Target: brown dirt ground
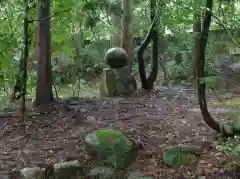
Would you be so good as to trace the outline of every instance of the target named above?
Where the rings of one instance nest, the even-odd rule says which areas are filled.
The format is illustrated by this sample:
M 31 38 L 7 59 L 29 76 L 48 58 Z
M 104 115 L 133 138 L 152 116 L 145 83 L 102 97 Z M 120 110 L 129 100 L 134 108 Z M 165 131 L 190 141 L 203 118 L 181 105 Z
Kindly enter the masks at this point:
M 172 90 L 157 90 L 148 94 L 143 97 L 138 97 L 126 99 L 120 98 L 111 99 L 83 98 L 74 98 L 63 100 L 59 100 L 52 103 L 45 114 L 38 109 L 33 110 L 26 121 L 27 129 L 25 135 L 18 125 L 17 117 L 8 117 L 4 114 L 0 116 L 0 151 L 2 154 L 0 157 L 0 171 L 27 166 L 40 166 L 46 163 L 64 161 L 72 159 L 77 159 L 90 166 L 94 164 L 89 161 L 85 154 L 84 147 L 84 138 L 86 134 L 97 129 L 117 129 L 123 132 L 129 137 L 142 142 L 144 149 L 140 151 L 137 159 L 127 170 L 139 170 L 157 178 L 176 178 L 182 175 L 191 176 L 200 168 L 204 168 L 205 172 L 209 175 L 223 170 L 223 166 L 228 157 L 222 153 L 216 151 L 215 147 L 216 133 L 206 126 L 202 119 L 201 114 L 198 109 L 195 90 L 187 89 L 174 89 Z M 194 166 L 171 169 L 163 165 L 162 156 L 162 152 L 165 148 L 177 144 L 190 144 L 204 147 L 204 150 L 198 161 Z M 212 113 L 216 119 L 225 120 L 226 113 L 222 114 Z

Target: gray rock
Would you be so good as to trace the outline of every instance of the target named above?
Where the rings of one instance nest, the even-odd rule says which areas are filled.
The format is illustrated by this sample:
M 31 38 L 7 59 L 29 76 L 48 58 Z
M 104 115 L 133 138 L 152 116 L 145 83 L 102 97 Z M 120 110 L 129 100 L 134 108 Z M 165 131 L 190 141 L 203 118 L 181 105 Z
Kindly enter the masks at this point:
M 75 160 L 74 161 L 62 162 L 54 164 L 55 173 L 56 179 L 64 179 L 76 177 L 80 177 L 84 176 L 84 174 L 83 167 L 80 165 L 79 161 Z
M 21 177 L 19 178 L 26 179 L 38 179 L 44 176 L 42 175 L 44 174 L 42 170 L 38 167 L 27 167 L 20 170 L 21 175 L 20 173 Z
M 149 176 L 145 176 L 143 173 L 139 172 L 131 172 L 128 177 L 127 179 L 153 179 L 153 177 Z
M 93 169 L 89 172 L 89 179 L 97 179 L 95 178 L 100 179 L 117 179 L 117 175 L 113 169 L 104 167 L 97 167 Z

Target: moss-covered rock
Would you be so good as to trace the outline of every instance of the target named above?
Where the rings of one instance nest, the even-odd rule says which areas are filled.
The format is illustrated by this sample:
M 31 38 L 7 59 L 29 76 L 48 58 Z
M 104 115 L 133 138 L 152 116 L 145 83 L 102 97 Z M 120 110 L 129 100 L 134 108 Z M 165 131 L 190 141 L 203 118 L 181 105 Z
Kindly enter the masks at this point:
M 131 172 L 128 177 L 127 179 L 154 179 L 152 177 L 148 176 L 146 176 L 140 172 Z
M 83 177 L 84 175 L 83 167 L 79 165 L 81 164 L 76 160 L 75 161 L 71 161 L 58 163 L 54 164 L 55 173 L 56 179 L 65 179 L 69 178 L 70 179 L 70 178 Z
M 101 167 L 97 167 L 91 170 L 90 171 L 88 177 L 90 179 L 118 179 L 116 172 L 112 169 L 111 168 Z
M 128 65 L 128 57 L 127 53 L 124 49 L 117 47 L 113 48 L 112 48 L 107 51 L 105 56 L 105 60 L 106 64 L 108 64 L 111 68 L 115 69 L 116 68 L 120 68 L 124 67 Z
M 192 153 L 194 152 L 190 152 L 187 150 L 185 151 L 182 147 L 176 146 L 174 147 L 172 147 L 165 150 L 163 154 L 163 158 L 164 164 L 170 167 L 176 167 L 182 165 L 187 165 L 196 162 L 196 156 Z
M 135 151 L 132 142 L 125 137 L 122 133 L 114 130 L 98 130 L 94 132 L 87 135 L 85 139 L 87 146 L 86 144 L 86 149 L 89 155 L 95 159 L 101 164 L 108 164 L 112 166 L 113 168 L 118 169 L 123 169 L 130 165 L 135 156 Z

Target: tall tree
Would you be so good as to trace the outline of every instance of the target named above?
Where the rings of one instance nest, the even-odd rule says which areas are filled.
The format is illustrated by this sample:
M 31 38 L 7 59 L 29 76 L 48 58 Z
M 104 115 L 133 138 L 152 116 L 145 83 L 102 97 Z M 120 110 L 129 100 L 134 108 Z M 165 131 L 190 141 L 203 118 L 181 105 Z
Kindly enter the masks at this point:
M 154 86 L 154 83 L 157 77 L 158 71 L 158 57 L 159 37 L 157 20 L 156 11 L 157 1 L 155 0 L 149 0 L 150 5 L 150 9 L 151 13 L 150 12 L 151 21 L 152 23 L 150 27 L 147 35 L 145 39 L 139 48 L 137 55 L 138 56 L 139 72 L 142 85 L 142 88 L 148 90 L 152 90 Z M 143 54 L 150 42 L 153 41 L 152 46 L 152 67 L 151 72 L 148 78 L 147 78 L 145 70 L 145 65 L 143 57 Z
M 112 12 L 111 15 L 111 22 L 114 28 L 114 29 L 111 36 L 111 47 L 120 47 L 121 43 L 121 13 L 116 12 Z M 116 3 L 116 9 L 121 9 L 122 0 L 117 0 Z
M 50 22 L 50 6 L 51 0 L 40 0 L 42 1 L 38 1 L 37 7 L 38 11 L 38 19 L 42 19 L 38 21 L 37 32 L 37 78 L 36 99 L 36 105 L 41 105 L 46 104 L 51 101 L 53 101 L 52 84 L 52 76 L 51 55 L 51 43 Z
M 196 58 L 199 47 L 199 40 L 202 26 L 201 21 L 201 16 L 198 15 L 200 14 L 195 13 L 194 16 L 193 33 L 193 44 L 192 51 L 193 67 L 193 78 L 195 81 L 196 77 Z
M 221 127 L 217 121 L 215 121 L 208 111 L 206 99 L 206 92 L 205 94 L 206 85 L 204 79 L 204 74 L 205 56 L 205 52 L 207 44 L 208 37 L 211 20 L 213 5 L 213 0 L 207 0 L 206 5 L 205 15 L 202 28 L 200 35 L 199 41 L 199 45 L 196 58 L 197 68 L 196 75 L 198 90 L 198 100 L 203 118 L 203 119 L 207 124 L 207 125 L 213 129 L 218 132 L 221 132 Z
M 121 47 L 126 50 L 126 51 L 128 55 L 129 61 L 128 66 L 130 71 L 132 71 L 132 67 L 133 49 L 133 2 L 134 4 L 133 0 L 122 0 L 122 6 L 123 10 L 122 23 L 121 40 Z

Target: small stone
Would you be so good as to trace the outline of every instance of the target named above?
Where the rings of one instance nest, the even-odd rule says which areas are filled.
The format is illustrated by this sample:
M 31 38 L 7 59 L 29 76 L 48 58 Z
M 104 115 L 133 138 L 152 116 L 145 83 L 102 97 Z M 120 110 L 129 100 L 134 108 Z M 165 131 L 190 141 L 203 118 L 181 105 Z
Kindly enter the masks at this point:
M 96 121 L 96 118 L 92 116 L 87 116 L 86 119 L 88 121 Z
M 78 160 L 72 160 L 74 161 L 62 162 L 54 164 L 54 166 L 56 178 L 61 179 L 71 178 L 76 177 L 80 177 L 84 176 L 84 173 L 83 168 L 80 164 Z
M 82 113 L 85 113 L 89 111 L 85 108 L 80 108 L 80 110 L 78 110 Z
M 212 163 L 208 163 L 208 167 L 212 167 L 214 165 Z
M 197 176 L 201 176 L 205 175 L 205 171 L 204 168 L 200 167 L 198 167 L 195 172 L 196 177 Z
M 43 171 L 38 167 L 27 167 L 25 168 L 24 168 L 20 170 L 21 176 L 21 178 L 26 179 L 30 178 L 34 179 L 37 178 L 41 178 L 43 175 Z
M 154 179 L 150 176 L 145 176 L 143 173 L 139 172 L 131 172 L 128 177 L 127 179 Z
M 94 178 L 101 179 L 117 179 L 117 175 L 116 174 L 113 170 L 114 169 L 103 167 L 97 167 L 93 169 L 89 172 L 89 176 L 88 174 L 89 179 L 96 179 Z
M 207 177 L 205 176 L 198 176 L 197 179 L 207 179 Z

